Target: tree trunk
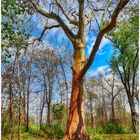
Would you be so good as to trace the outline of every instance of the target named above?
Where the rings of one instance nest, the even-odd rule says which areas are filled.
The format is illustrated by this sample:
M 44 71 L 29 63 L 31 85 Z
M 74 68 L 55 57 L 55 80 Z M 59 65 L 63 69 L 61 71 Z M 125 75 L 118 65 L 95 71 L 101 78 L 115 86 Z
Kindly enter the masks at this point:
M 112 106 L 112 123 L 115 123 L 115 113 L 114 102 L 114 98 L 112 98 L 112 104 L 111 102 Z
M 20 140 L 20 132 L 21 120 L 21 112 L 20 103 L 19 106 L 19 110 L 18 123 L 18 140 Z M 20 101 L 19 100 L 19 102 L 20 102 Z
M 14 130 L 13 132 L 13 97 L 12 84 L 10 80 L 9 89 L 9 95 L 10 101 L 9 106 L 10 112 L 9 110 L 10 116 L 10 126 L 11 140 L 13 139 Z
M 105 122 L 109 121 L 108 120 L 107 115 L 107 111 L 106 106 L 104 106 L 104 110 L 105 118 Z
M 126 90 L 127 95 L 130 108 L 131 113 L 132 127 L 133 133 L 137 133 L 137 126 L 136 128 L 137 120 L 137 113 L 135 107 L 134 98 L 133 94 L 131 95 L 130 91 L 125 88 Z
M 67 79 L 66 76 L 65 69 L 62 62 L 60 54 L 59 55 L 60 65 L 62 69 L 63 73 L 64 74 L 62 74 L 64 79 L 66 91 L 66 105 L 67 117 L 67 121 L 68 119 L 69 114 L 68 105 L 68 92 L 69 94 L 68 89 Z
M 135 110 L 136 109 L 132 107 L 131 110 L 132 124 L 133 133 L 137 133 L 137 127 L 136 129 L 137 125 L 136 127 L 137 123 L 137 114 Z
M 50 121 L 50 102 L 48 103 L 47 114 L 47 122 L 49 125 Z
M 31 69 L 32 57 L 31 59 L 27 65 L 28 81 L 27 94 L 27 108 L 26 121 L 26 132 L 30 131 L 29 130 L 29 102 L 30 88 L 31 74 Z
M 20 137 L 21 120 L 21 98 L 22 100 L 21 90 L 20 85 L 21 87 L 20 76 L 20 66 L 19 61 L 18 59 L 17 69 L 18 79 L 17 77 L 18 83 L 18 92 L 19 96 L 18 109 L 18 140 L 22 139 Z
M 91 125 L 93 129 L 94 127 L 94 123 L 93 110 L 92 100 L 93 96 L 92 98 L 92 93 L 90 91 L 90 108 L 91 120 Z
M 28 132 L 29 128 L 29 91 L 27 91 L 27 109 L 26 120 L 27 118 L 26 123 L 26 132 Z
M 136 127 L 137 123 L 137 114 L 135 108 L 134 100 L 133 98 L 130 102 L 131 115 L 132 123 L 132 127 L 133 133 L 137 133 L 137 125 Z
M 24 82 L 23 96 L 23 110 L 24 120 L 24 124 L 26 128 L 26 97 L 25 93 L 26 95 L 25 84 Z
M 12 86 L 11 82 L 10 81 L 9 88 L 9 95 L 10 101 L 9 105 L 10 113 L 10 128 L 12 129 L 13 124 L 12 119 L 13 121 L 13 99 Z
M 70 140 L 72 139 L 77 140 L 79 139 L 86 134 L 85 126 L 84 121 L 84 104 L 83 87 L 83 79 L 79 80 L 77 80 L 75 81 L 73 77 L 72 97 L 71 95 L 71 99 L 70 108 L 69 116 L 68 127 L 65 137 L 66 140 Z
M 82 78 L 78 77 L 84 65 L 85 59 L 85 55 L 84 44 L 78 40 L 75 45 L 74 56 L 74 63 L 72 69 L 73 67 L 73 71 L 72 88 L 72 92 L 70 106 L 69 117 L 68 121 L 68 125 L 67 130 L 64 137 L 64 140 L 80 140 L 84 138 L 85 139 L 87 135 L 86 136 L 86 132 L 84 120 L 84 101 L 83 84 L 84 80 L 82 76 Z
M 40 130 L 42 130 L 42 121 L 43 109 L 43 105 L 40 112 Z
M 42 130 L 42 121 L 43 111 L 45 103 L 45 95 L 46 93 L 44 91 L 43 102 L 43 103 L 41 107 L 40 114 L 40 130 Z

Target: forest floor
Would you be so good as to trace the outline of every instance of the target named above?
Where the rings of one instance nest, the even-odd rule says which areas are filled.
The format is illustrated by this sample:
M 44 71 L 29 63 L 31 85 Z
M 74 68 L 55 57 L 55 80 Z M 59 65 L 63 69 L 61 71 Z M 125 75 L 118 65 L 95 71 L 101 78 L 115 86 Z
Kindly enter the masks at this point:
M 93 140 L 138 140 L 138 134 L 99 134 L 95 135 L 92 139 Z M 49 139 L 51 138 L 40 137 L 29 135 L 31 134 L 23 133 L 25 134 L 21 134 L 21 140 L 63 140 L 61 139 L 53 138 Z M 2 137 L 2 140 L 10 140 L 9 136 L 4 136 L 6 137 Z M 14 140 L 18 140 L 17 136 L 14 136 Z

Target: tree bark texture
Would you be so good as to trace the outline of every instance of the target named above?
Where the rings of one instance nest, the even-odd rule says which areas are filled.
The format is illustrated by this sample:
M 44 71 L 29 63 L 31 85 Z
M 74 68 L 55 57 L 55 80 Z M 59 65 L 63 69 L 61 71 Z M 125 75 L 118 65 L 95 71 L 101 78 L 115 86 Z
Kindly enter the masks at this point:
M 78 77 L 84 65 L 85 59 L 85 52 L 84 48 L 85 48 L 84 44 L 79 41 L 78 41 L 75 48 L 76 48 L 74 52 L 74 58 L 73 71 L 72 88 L 71 100 L 70 105 L 69 118 L 68 123 L 68 127 L 64 137 L 64 140 L 80 140 L 85 138 L 86 136 L 87 138 L 86 132 L 84 120 L 84 99 L 83 86 L 84 78 L 82 77 Z
M 129 94 L 128 100 L 129 98 L 129 103 L 131 112 L 132 126 L 133 133 L 137 133 L 137 113 L 135 108 L 134 97 L 131 97 L 131 99 Z

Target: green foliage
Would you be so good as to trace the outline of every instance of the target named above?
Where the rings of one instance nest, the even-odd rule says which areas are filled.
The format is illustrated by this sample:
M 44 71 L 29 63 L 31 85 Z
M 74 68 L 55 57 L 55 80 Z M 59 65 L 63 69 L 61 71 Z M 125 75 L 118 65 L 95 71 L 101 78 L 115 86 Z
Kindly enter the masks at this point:
M 93 129 L 91 126 L 88 126 L 86 129 L 88 134 L 92 134 L 94 130 Z
M 62 138 L 64 134 L 64 131 L 62 130 L 61 123 L 58 123 L 54 124 L 46 124 L 48 125 L 44 124 L 42 125 L 42 129 L 45 133 L 46 135 L 47 133 L 47 137 L 50 138 L 56 137 L 57 138 Z
M 95 132 L 99 134 L 103 134 L 104 132 L 104 131 L 103 127 L 98 127 L 94 129 Z
M 1 124 L 2 122 L 2 129 L 1 130 L 3 135 L 10 133 L 10 127 L 9 118 L 7 116 L 6 118 L 3 123 L 3 118 Z
M 56 103 L 58 104 L 54 104 L 52 108 L 52 112 L 53 122 L 55 125 L 58 124 L 60 125 L 63 132 L 66 130 L 67 120 L 67 111 L 65 105 L 66 104 L 62 104 Z
M 53 137 L 54 135 L 54 128 L 52 124 L 49 124 L 45 125 L 47 124 L 42 124 L 42 130 L 46 133 L 48 137 Z
M 40 130 L 40 126 L 37 124 L 32 125 L 34 124 L 30 125 L 29 130 L 34 131 L 39 131 Z
M 32 125 L 29 127 L 29 131 L 30 135 L 31 135 L 38 138 L 43 137 L 45 136 L 44 132 L 40 131 L 40 126 L 38 125 Z
M 25 133 L 22 135 L 22 139 L 25 140 L 31 140 L 31 135 L 27 133 Z
M 120 71 L 122 74 L 122 76 L 127 75 L 129 75 L 130 78 L 136 74 L 136 72 L 138 69 L 138 31 L 139 25 L 138 16 L 137 12 L 133 13 L 135 12 L 133 11 L 138 11 L 137 7 L 134 7 L 131 11 L 133 14 L 131 14 L 129 18 L 126 20 L 121 20 L 117 25 L 117 30 L 114 31 L 110 33 L 110 35 L 114 43 L 114 53 L 111 60 L 110 64 L 112 69 L 118 74 L 120 75 Z M 121 68 L 124 70 L 119 69 L 117 68 Z
M 108 134 L 123 134 L 125 132 L 123 127 L 119 126 L 121 125 L 111 123 L 107 123 L 104 127 L 104 132 Z
M 1 129 L 2 135 L 5 135 L 10 133 L 10 120 L 9 116 L 10 118 L 9 113 L 9 109 L 8 109 L 4 111 L 3 111 L 1 115 L 2 116 L 1 119 Z M 17 125 L 16 118 L 16 114 L 17 113 L 13 112 L 13 125 L 16 126 L 12 129 L 16 130 L 17 128 L 16 123 Z
M 65 109 L 65 108 L 64 104 L 54 104 L 52 108 L 52 115 L 54 120 L 61 121 L 63 114 L 63 113 Z
M 91 139 L 94 140 L 105 140 L 107 139 L 103 138 L 103 136 L 96 135 L 98 136 L 95 136 Z
M 9 57 L 10 59 L 12 55 L 15 55 L 11 53 L 13 49 L 18 47 L 19 49 L 19 54 L 16 55 L 20 55 L 20 50 L 25 49 L 27 48 L 28 44 L 27 40 L 29 39 L 30 35 L 26 33 L 24 25 L 24 20 L 23 22 L 24 17 L 21 13 L 20 1 L 16 0 L 3 0 L 2 3 L 2 25 L 2 41 L 1 45 L 2 49 L 2 62 L 5 62 L 5 64 L 8 60 Z
M 60 139 L 61 138 L 63 138 L 64 133 L 61 127 L 61 125 L 62 124 L 58 123 L 54 126 L 54 133 L 56 137 Z

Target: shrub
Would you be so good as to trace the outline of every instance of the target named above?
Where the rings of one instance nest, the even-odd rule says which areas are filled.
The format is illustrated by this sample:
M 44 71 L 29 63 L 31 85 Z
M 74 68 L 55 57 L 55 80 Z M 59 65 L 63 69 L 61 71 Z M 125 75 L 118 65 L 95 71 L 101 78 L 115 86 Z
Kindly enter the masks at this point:
M 98 127 L 94 129 L 95 133 L 102 134 L 104 133 L 104 131 L 103 127 Z
M 89 126 L 87 128 L 87 133 L 90 135 L 97 134 L 95 133 L 99 134 L 103 134 L 104 132 L 104 131 L 103 127 L 91 128 L 93 127 Z
M 53 138 L 55 135 L 55 137 L 60 139 L 61 138 L 63 137 L 64 133 L 61 127 L 61 124 L 59 123 L 57 123 L 53 125 L 51 124 L 46 124 L 48 125 L 44 124 L 42 126 L 42 130 L 46 133 L 49 138 Z
M 124 129 L 124 128 L 117 124 L 109 123 L 105 125 L 104 128 L 105 133 L 110 134 L 121 134 L 125 132 Z
M 91 139 L 94 140 L 106 140 L 102 137 L 104 136 L 95 136 Z
M 93 130 L 94 131 L 92 127 L 90 126 L 87 127 L 87 132 L 89 135 L 93 134 Z
M 54 130 L 55 132 L 54 133 L 56 137 L 60 139 L 63 138 L 64 133 L 62 129 L 60 124 L 58 123 L 54 126 Z

